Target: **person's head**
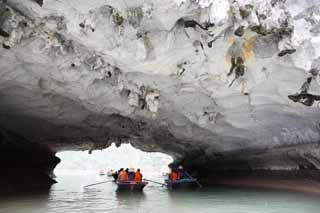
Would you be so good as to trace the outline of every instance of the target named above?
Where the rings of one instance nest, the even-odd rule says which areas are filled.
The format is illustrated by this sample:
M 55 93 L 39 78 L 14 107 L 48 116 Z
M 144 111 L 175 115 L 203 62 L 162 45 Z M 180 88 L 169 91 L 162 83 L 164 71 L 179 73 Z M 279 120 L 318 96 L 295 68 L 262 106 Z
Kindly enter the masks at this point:
M 137 172 L 140 172 L 140 169 L 137 169 Z
M 129 170 L 127 167 L 125 171 L 128 172 Z
M 123 171 L 123 168 L 122 168 L 118 171 Z
M 180 164 L 178 168 L 178 169 L 182 170 L 183 168 Z

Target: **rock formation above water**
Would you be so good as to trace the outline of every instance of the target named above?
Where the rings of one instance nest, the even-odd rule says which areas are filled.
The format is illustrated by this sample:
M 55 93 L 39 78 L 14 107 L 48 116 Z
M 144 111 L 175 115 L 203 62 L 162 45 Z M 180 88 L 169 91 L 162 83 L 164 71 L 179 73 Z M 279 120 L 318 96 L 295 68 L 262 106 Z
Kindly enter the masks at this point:
M 11 132 L 28 141 L 47 147 L 53 151 L 70 150 L 93 150 L 108 147 L 113 141 L 117 144 L 128 143 L 144 151 L 160 151 L 171 155 L 186 166 L 212 169 L 279 170 L 320 169 L 320 116 L 319 112 L 320 88 L 319 80 L 320 58 L 320 3 L 315 0 L 92 0 L 45 0 L 41 1 L 23 0 L 1 0 L 0 6 L 0 125 L 4 132 Z M 0 145 L 11 144 L 1 136 Z

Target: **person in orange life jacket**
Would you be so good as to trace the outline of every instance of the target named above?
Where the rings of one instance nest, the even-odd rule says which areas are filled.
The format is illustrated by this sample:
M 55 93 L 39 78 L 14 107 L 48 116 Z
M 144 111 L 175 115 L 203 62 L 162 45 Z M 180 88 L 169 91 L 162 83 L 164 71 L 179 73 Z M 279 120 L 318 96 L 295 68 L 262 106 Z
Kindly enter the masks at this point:
M 176 170 L 172 170 L 170 174 L 169 175 L 169 179 L 174 182 L 177 181 L 178 177 L 178 174 Z
M 128 176 L 127 172 L 122 169 L 124 168 L 121 168 L 119 173 L 118 180 L 121 182 L 128 181 Z
M 135 172 L 135 177 L 134 178 L 135 182 L 141 182 L 142 180 L 143 175 L 140 173 L 140 169 L 137 169 L 136 174 Z

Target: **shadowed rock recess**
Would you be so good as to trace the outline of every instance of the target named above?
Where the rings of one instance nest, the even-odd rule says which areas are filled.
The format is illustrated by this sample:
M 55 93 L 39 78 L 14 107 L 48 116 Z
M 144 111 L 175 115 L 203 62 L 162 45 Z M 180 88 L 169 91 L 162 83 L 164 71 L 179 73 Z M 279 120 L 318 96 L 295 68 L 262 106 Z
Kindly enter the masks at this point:
M 0 169 L 25 170 L 35 174 L 50 174 L 59 160 L 53 155 L 60 150 L 91 150 L 107 148 L 111 143 L 130 143 L 135 147 L 148 152 L 162 152 L 173 156 L 176 161 L 191 169 L 211 175 L 227 172 L 282 171 L 304 171 L 320 169 L 320 101 L 319 71 L 320 67 L 319 37 L 320 29 L 320 5 L 316 1 L 300 0 L 144 0 L 117 1 L 113 0 L 42 0 L 0 0 L 0 148 L 1 156 Z

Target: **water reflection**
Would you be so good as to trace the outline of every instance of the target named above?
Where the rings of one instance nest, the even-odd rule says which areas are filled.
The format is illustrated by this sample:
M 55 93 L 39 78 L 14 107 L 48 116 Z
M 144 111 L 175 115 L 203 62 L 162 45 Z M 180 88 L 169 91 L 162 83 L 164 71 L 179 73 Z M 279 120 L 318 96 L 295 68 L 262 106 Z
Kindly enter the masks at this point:
M 92 176 L 83 176 L 65 176 L 59 177 L 59 183 L 53 185 L 48 193 L 43 193 L 43 191 L 31 191 L 27 194 L 18 195 L 6 197 L 0 197 L 0 213 L 41 213 L 45 212 L 52 213 L 68 212 L 89 213 L 109 212 L 124 213 L 135 211 L 158 213 L 167 212 L 180 212 L 187 213 L 191 212 L 214 213 L 226 212 L 231 213 L 254 213 L 258 212 L 271 213 L 320 213 L 320 197 L 296 193 L 290 193 L 283 191 L 224 187 L 220 186 L 206 187 L 196 190 L 190 190 L 170 191 L 157 185 L 151 183 L 145 188 L 143 192 L 129 192 L 117 191 L 117 185 L 113 182 L 97 185 L 90 187 L 82 187 L 85 185 L 106 180 L 106 177 Z
M 28 194 L 47 195 L 48 195 L 51 189 L 52 185 L 52 183 L 48 183 L 47 178 L 45 178 L 37 176 L 32 176 L 21 174 L 10 175 L 6 174 L 1 174 L 0 181 L 0 197 L 17 196 L 27 196 Z
M 120 191 L 116 190 L 115 195 L 116 195 L 117 207 L 118 210 L 128 210 L 126 211 L 137 209 L 143 209 L 143 204 L 146 199 L 146 194 L 143 192 L 130 192 Z
M 46 212 L 49 196 L 49 194 L 47 190 L 42 190 L 39 188 L 34 188 L 36 189 L 29 188 L 28 190 L 30 191 L 25 191 L 25 187 L 24 190 L 17 190 L 16 192 L 10 191 L 11 193 L 6 196 L 5 195 L 1 193 L 0 200 L 0 213 L 27 213 L 31 212 L 35 213 Z

